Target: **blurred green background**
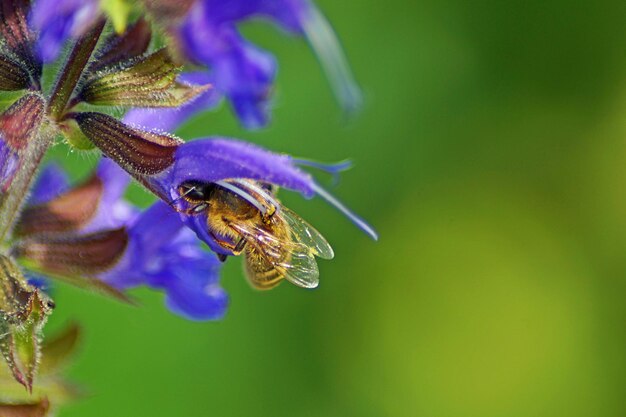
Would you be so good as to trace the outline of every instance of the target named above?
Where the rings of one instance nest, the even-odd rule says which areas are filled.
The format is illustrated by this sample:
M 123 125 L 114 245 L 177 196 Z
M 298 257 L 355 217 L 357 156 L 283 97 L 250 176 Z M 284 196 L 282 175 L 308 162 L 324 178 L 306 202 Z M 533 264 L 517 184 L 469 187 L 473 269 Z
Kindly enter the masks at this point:
M 85 330 L 81 351 L 69 375 L 89 389 L 89 397 L 62 410 L 60 416 L 145 416 L 366 417 L 613 416 L 626 415 L 626 188 L 626 3 L 622 1 L 491 1 L 377 0 L 317 1 L 337 29 L 368 102 L 356 120 L 344 121 L 308 46 L 264 24 L 248 24 L 245 33 L 276 53 L 281 63 L 272 128 L 257 133 L 241 131 L 227 107 L 195 119 L 178 132 L 186 138 L 216 134 L 240 137 L 279 151 L 328 162 L 350 157 L 357 163 L 333 192 L 378 228 L 381 241 L 373 242 L 325 203 L 282 193 L 284 202 L 322 231 L 337 251 L 334 262 L 321 262 L 322 283 L 318 290 L 307 291 L 284 285 L 268 293 L 253 292 L 244 280 L 239 259 L 228 260 L 222 282 L 232 298 L 229 313 L 220 323 L 191 323 L 169 313 L 162 304 L 162 295 L 148 290 L 133 291 L 143 305 L 136 309 L 65 287 L 58 288 L 49 333 L 71 319 L 79 319 Z M 77 177 L 96 158 L 70 154 Z M 55 154 L 68 158 L 68 150 L 59 147 Z M 139 191 L 132 198 L 146 202 Z

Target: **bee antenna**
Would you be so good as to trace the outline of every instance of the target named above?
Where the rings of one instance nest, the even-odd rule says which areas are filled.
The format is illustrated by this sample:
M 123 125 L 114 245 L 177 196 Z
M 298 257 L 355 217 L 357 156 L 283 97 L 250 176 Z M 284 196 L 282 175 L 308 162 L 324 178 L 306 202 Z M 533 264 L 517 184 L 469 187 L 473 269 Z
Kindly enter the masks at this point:
M 281 208 L 280 204 L 275 198 L 271 191 L 267 191 L 260 187 L 255 184 L 254 181 L 245 179 L 236 179 L 231 181 L 248 188 L 251 191 L 257 194 L 275 208 L 278 213 Z
M 186 191 L 182 194 L 169 202 L 168 203 L 172 208 L 173 206 L 173 204 L 177 202 L 183 198 L 196 189 L 196 186 L 192 186 Z
M 251 204 L 264 215 L 267 211 L 265 207 L 261 204 L 252 196 L 247 192 L 241 188 L 236 185 L 226 181 L 216 181 L 215 184 L 228 190 L 237 195 Z

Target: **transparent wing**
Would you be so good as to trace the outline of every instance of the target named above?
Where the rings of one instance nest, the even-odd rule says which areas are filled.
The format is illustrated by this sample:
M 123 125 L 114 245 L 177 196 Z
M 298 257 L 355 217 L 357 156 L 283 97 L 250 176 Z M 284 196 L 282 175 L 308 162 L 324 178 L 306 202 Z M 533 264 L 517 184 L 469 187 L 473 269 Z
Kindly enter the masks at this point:
M 282 207 L 280 215 L 283 217 L 289 226 L 290 230 L 295 241 L 300 243 L 309 248 L 313 254 L 323 259 L 332 259 L 334 256 L 334 252 L 332 248 L 323 236 L 312 226 L 295 213 L 285 207 Z
M 310 248 L 302 243 L 291 240 L 291 235 L 288 229 L 284 237 L 278 237 L 266 230 L 262 228 L 246 224 L 241 224 L 231 223 L 230 227 L 237 232 L 274 268 L 286 279 L 295 285 L 306 288 L 314 288 L 318 286 L 319 282 L 319 272 L 314 255 Z M 283 227 L 290 228 L 286 223 Z M 246 268 L 250 268 L 249 264 Z
M 316 288 L 319 284 L 319 272 L 317 264 L 313 255 L 312 255 L 307 251 L 292 251 L 288 262 L 281 262 L 275 265 L 276 269 L 283 274 L 286 279 L 295 285 L 305 288 Z

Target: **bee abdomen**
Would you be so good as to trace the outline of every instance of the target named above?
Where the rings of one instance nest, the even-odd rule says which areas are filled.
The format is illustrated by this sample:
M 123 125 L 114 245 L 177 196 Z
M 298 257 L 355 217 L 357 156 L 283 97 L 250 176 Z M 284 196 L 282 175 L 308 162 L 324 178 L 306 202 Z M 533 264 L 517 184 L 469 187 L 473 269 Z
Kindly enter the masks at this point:
M 279 284 L 284 278 L 282 274 L 274 268 L 275 267 L 257 252 L 254 248 L 246 249 L 245 266 L 245 272 L 249 282 L 255 289 L 266 290 L 273 288 Z

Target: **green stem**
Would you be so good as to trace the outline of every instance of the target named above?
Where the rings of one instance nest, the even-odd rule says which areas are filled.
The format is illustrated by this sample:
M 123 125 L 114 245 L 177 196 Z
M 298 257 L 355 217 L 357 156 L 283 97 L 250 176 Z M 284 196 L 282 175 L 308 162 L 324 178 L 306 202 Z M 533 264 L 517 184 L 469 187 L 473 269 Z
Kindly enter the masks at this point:
M 42 160 L 54 137 L 53 131 L 50 125 L 37 126 L 37 131 L 33 136 L 28 138 L 28 145 L 20 155 L 20 166 L 18 171 L 12 181 L 8 192 L 0 195 L 0 242 L 4 242 L 7 236 L 11 231 L 20 212 L 23 204 L 34 181 L 35 175 Z
M 88 33 L 77 40 L 51 93 L 48 108 L 48 113 L 53 120 L 57 121 L 62 118 L 64 112 L 74 90 L 79 81 L 88 62 L 97 44 L 105 24 L 105 19 L 100 19 L 92 29 Z
M 34 130 L 23 137 L 18 137 L 26 143 L 18 149 L 19 168 L 11 182 L 7 192 L 0 194 L 0 242 L 5 240 L 11 231 L 31 187 L 40 164 L 46 152 L 54 139 L 56 132 L 55 122 L 62 120 L 73 93 L 97 44 L 105 24 L 105 19 L 100 19 L 88 33 L 77 40 L 54 86 L 46 107 L 46 112 L 52 123 L 40 119 L 38 126 L 30 126 Z M 12 122 L 14 126 L 17 122 Z

